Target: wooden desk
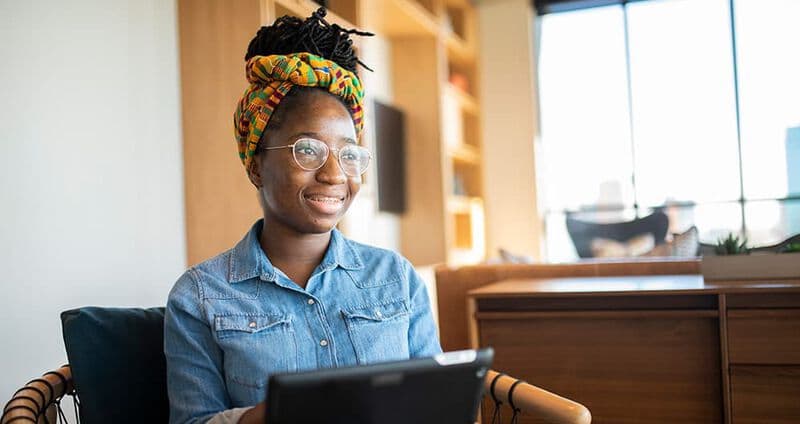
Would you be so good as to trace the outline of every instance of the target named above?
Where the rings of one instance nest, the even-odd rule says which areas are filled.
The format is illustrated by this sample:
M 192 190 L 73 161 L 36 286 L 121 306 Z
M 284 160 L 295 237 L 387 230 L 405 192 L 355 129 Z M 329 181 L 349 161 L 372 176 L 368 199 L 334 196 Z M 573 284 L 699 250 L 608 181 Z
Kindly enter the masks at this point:
M 467 309 L 471 318 L 469 332 L 472 346 L 493 346 L 496 352 L 495 368 L 587 405 L 597 423 L 800 423 L 800 280 L 705 282 L 701 275 L 651 275 L 577 278 L 514 279 L 500 281 L 468 292 Z

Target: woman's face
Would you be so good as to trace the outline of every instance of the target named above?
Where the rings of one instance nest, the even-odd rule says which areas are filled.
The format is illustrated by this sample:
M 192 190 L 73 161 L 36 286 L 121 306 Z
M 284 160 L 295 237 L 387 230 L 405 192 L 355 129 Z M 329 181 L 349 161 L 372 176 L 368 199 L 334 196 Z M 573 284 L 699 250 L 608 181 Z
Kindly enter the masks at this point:
M 339 149 L 349 143 L 356 143 L 356 135 L 352 118 L 343 104 L 332 95 L 320 90 L 310 90 L 303 93 L 298 104 L 285 114 L 278 128 L 266 132 L 263 141 L 267 147 L 287 146 L 302 138 L 314 138 L 327 144 L 330 151 L 329 156 L 324 165 L 316 171 L 304 170 L 295 162 L 291 147 L 260 152 L 254 159 L 255 172 L 251 172 L 251 178 L 262 196 L 266 225 L 279 225 L 300 234 L 315 234 L 329 232 L 344 215 L 360 188 L 361 176 L 349 177 L 342 171 L 336 155 Z

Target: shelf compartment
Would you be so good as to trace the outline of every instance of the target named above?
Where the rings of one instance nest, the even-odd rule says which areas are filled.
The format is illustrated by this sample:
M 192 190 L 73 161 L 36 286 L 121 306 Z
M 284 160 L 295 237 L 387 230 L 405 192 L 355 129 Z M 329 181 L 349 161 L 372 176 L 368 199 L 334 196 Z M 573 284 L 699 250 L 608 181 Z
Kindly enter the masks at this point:
M 480 164 L 480 154 L 479 150 L 475 147 L 468 144 L 461 144 L 451 147 L 448 151 L 448 153 L 453 160 L 462 163 L 476 166 Z
M 457 196 L 449 196 L 447 206 L 451 224 L 450 246 L 448 256 L 448 262 L 452 264 L 460 264 L 477 263 L 485 258 L 484 210 L 482 199 L 477 197 Z
M 452 155 L 457 156 L 469 161 L 470 152 L 480 152 L 479 115 L 478 105 L 474 98 L 455 87 L 448 85 L 444 91 L 442 99 L 442 135 L 447 151 Z M 465 147 L 470 150 L 463 155 L 457 155 Z M 476 163 L 479 161 L 471 161 Z
M 455 99 L 458 106 L 464 112 L 477 116 L 480 111 L 479 105 L 476 99 L 470 94 L 455 86 L 451 83 L 447 83 L 447 93 Z
M 457 161 L 452 161 L 452 194 L 458 196 L 482 197 L 481 172 L 481 168 L 479 164 Z
M 434 37 L 438 35 L 440 30 L 434 14 L 421 4 L 412 0 L 371 0 L 364 3 L 361 11 L 364 16 L 364 22 L 369 22 L 369 26 L 363 29 L 383 36 L 390 37 L 416 36 L 425 35 Z
M 452 32 L 448 31 L 444 31 L 445 45 L 448 57 L 453 62 L 462 65 L 467 65 L 473 63 L 476 57 L 475 52 L 465 41 Z
M 478 92 L 477 79 L 477 65 L 472 61 L 459 61 L 457 57 L 448 56 L 447 61 L 447 65 L 448 85 L 456 89 L 470 98 L 474 99 L 474 95 Z
M 347 29 L 356 27 L 355 24 L 357 18 L 356 0 L 332 0 L 327 11 L 326 20 L 330 23 L 335 23 Z M 285 15 L 289 15 L 304 19 L 308 17 L 321 6 L 311 0 L 274 0 L 275 14 L 275 18 Z

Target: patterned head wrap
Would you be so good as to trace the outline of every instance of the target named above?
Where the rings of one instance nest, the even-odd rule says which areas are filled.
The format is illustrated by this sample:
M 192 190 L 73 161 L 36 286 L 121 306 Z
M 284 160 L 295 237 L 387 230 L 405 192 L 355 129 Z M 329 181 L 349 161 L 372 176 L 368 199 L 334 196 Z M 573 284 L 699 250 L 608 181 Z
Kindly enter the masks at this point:
M 341 67 L 334 62 L 306 52 L 283 55 L 254 56 L 246 63 L 246 75 L 250 85 L 245 91 L 234 114 L 235 134 L 240 158 L 249 175 L 249 167 L 263 133 L 272 114 L 280 102 L 294 85 L 326 88 L 330 93 L 342 98 L 350 110 L 358 138 L 363 128 L 363 115 L 362 104 L 364 93 L 359 79 L 354 73 Z

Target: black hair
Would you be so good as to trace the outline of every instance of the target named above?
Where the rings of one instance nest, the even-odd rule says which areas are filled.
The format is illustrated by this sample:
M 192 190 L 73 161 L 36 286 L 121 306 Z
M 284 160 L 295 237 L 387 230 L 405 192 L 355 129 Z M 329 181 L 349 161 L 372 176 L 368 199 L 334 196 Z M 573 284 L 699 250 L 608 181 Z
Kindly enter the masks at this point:
M 245 61 L 257 55 L 287 54 L 301 52 L 308 52 L 335 62 L 340 66 L 356 74 L 358 64 L 367 69 L 371 70 L 357 58 L 350 35 L 371 36 L 375 34 L 351 29 L 344 29 L 336 24 L 329 24 L 324 18 L 327 12 L 321 7 L 308 18 L 304 20 L 291 16 L 283 16 L 277 19 L 273 25 L 261 27 L 249 44 L 245 57 Z
M 289 15 L 278 18 L 273 25 L 261 27 L 254 38 L 249 43 L 245 57 L 245 61 L 255 56 L 280 55 L 302 52 L 307 52 L 335 62 L 341 67 L 357 74 L 357 65 L 371 71 L 356 55 L 350 35 L 371 36 L 375 34 L 351 29 L 343 29 L 340 25 L 328 23 L 324 18 L 327 13 L 325 8 L 321 7 L 304 20 Z M 317 90 L 319 88 L 295 86 L 284 97 L 271 116 L 264 133 L 277 129 L 284 120 L 285 115 L 301 104 L 298 94 L 311 90 Z M 342 98 L 336 98 L 346 106 L 348 112 L 353 113 Z M 257 152 L 263 147 L 263 134 Z

